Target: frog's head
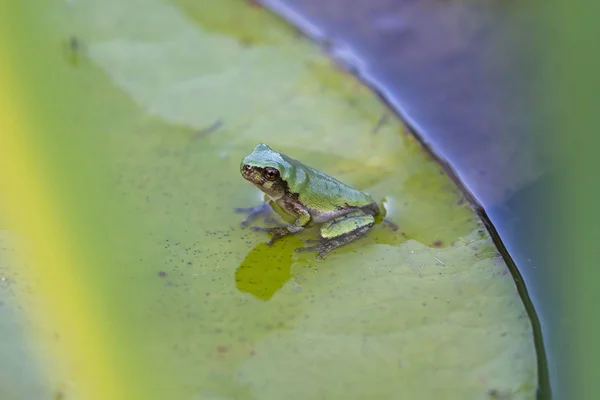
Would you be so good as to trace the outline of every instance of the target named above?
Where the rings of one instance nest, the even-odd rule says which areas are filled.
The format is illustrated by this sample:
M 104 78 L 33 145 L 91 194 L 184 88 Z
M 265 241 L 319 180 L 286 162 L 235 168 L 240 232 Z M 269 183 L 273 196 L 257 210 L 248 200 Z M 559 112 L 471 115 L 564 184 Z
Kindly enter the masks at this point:
M 252 183 L 274 200 L 276 200 L 284 196 L 287 186 L 287 182 L 285 179 L 291 166 L 282 156 L 281 154 L 273 150 L 265 144 L 258 144 L 250 154 L 243 159 L 240 168 L 241 173 L 244 178 Z

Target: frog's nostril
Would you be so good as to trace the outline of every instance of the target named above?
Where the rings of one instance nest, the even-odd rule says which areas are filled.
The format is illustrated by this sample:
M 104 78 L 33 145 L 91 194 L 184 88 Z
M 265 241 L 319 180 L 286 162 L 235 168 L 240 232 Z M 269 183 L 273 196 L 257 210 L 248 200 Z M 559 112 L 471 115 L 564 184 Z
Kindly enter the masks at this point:
M 251 166 L 246 164 L 246 165 L 243 166 L 243 168 L 245 171 L 249 171 L 253 168 Z

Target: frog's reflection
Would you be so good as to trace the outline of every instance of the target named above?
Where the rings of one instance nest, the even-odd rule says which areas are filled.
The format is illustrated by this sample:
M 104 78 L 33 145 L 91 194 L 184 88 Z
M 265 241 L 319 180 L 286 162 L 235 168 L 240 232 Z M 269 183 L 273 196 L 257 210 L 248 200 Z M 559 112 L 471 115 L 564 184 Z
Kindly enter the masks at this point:
M 291 253 L 283 243 L 276 244 L 269 246 L 265 243 L 261 243 L 252 250 L 242 262 L 236 271 L 235 275 L 236 285 L 241 292 L 248 293 L 264 301 L 268 301 L 291 277 L 291 272 L 292 258 Z

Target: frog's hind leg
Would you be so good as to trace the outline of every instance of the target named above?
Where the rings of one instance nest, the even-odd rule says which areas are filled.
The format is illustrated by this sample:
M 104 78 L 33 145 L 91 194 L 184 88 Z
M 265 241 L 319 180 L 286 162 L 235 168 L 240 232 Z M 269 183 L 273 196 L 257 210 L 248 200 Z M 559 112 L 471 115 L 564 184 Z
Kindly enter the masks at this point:
M 322 238 L 317 245 L 297 249 L 296 252 L 314 251 L 318 251 L 317 259 L 321 259 L 329 252 L 337 248 L 360 238 L 374 225 L 375 221 L 374 216 L 366 214 L 361 211 L 357 211 L 332 220 L 322 225 L 320 232 Z

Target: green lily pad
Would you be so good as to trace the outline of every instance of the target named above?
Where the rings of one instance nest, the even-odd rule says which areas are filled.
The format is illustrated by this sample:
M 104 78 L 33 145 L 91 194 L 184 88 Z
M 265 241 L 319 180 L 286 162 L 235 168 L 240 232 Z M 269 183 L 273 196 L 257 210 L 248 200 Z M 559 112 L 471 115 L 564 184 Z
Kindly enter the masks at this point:
M 325 54 L 265 10 L 240 1 L 89 0 L 63 3 L 56 1 L 35 15 L 47 42 L 58 56 L 45 57 L 44 72 L 60 77 L 44 89 L 23 84 L 53 111 L 45 111 L 46 131 L 39 138 L 49 144 L 41 150 L 70 207 L 62 216 L 67 231 L 77 232 L 79 253 L 118 261 L 78 266 L 78 281 L 102 311 L 100 318 L 112 340 L 106 346 L 125 373 L 119 385 L 151 385 L 160 380 L 171 398 L 268 399 L 346 398 L 483 399 L 509 394 L 515 399 L 533 399 L 537 382 L 536 359 L 531 324 L 511 276 L 483 226 L 451 180 L 372 92 L 339 68 Z M 316 238 L 315 229 L 267 247 L 267 235 L 240 227 L 243 217 L 232 210 L 259 204 L 263 195 L 239 176 L 240 160 L 260 142 L 369 193 L 386 208 L 386 218 L 399 226 L 398 231 L 380 223 L 364 238 L 331 252 L 325 260 L 317 261 L 314 253 L 294 253 L 304 239 Z M 50 382 L 75 382 L 60 391 L 64 397 L 86 377 L 67 368 L 45 370 Z M 61 89 L 67 90 L 68 111 L 52 103 Z M 16 360 L 1 346 L 3 367 Z M 55 346 L 49 337 L 38 346 Z M 43 306 L 39 300 L 24 311 Z

